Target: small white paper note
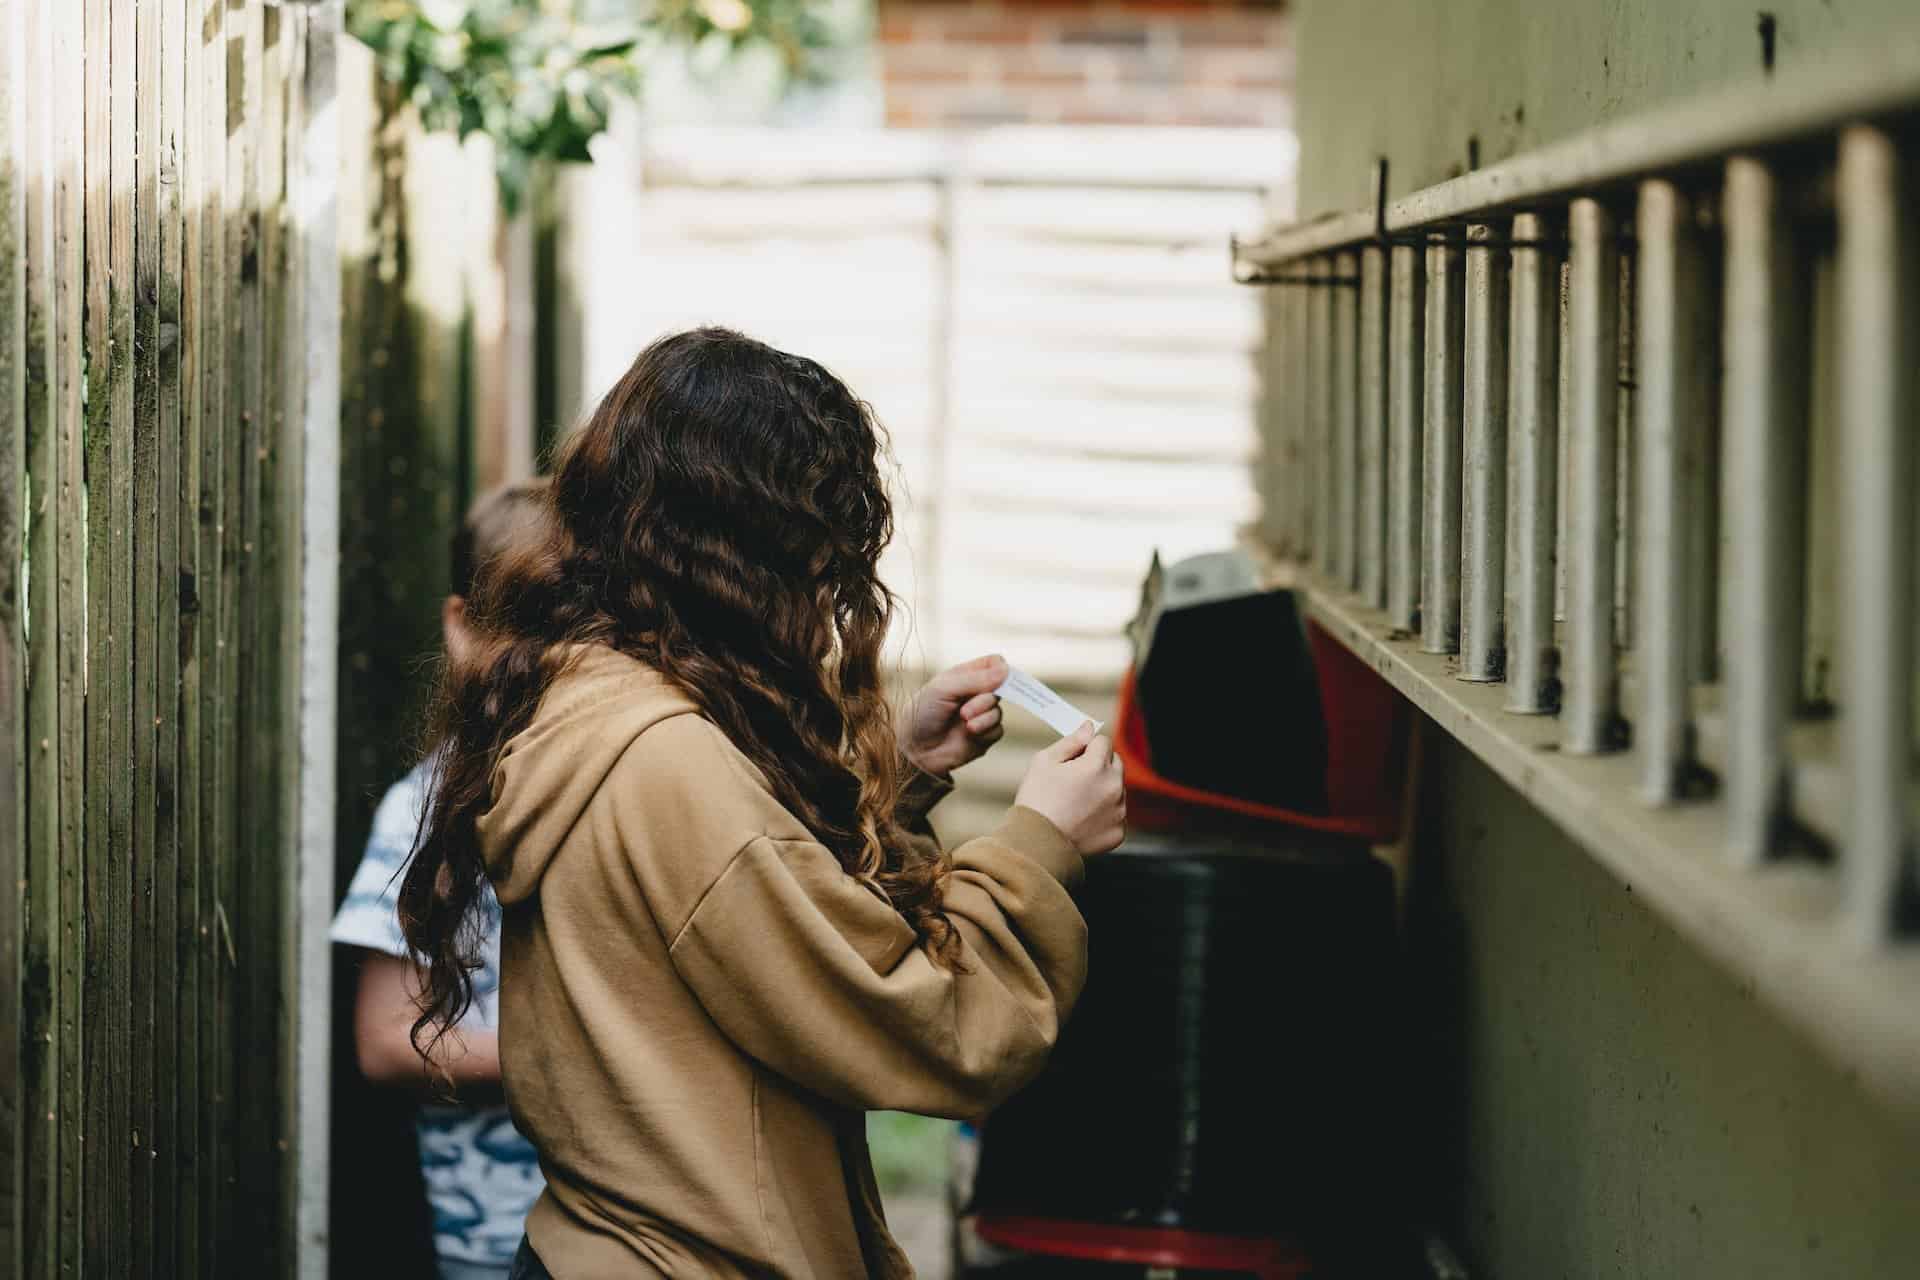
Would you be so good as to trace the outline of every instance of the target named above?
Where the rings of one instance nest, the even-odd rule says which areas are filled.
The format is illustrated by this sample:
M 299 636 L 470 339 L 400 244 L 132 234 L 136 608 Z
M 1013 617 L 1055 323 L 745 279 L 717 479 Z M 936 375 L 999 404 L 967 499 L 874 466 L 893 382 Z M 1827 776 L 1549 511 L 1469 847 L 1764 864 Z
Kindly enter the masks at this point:
M 1063 736 L 1071 733 L 1092 718 L 1072 705 L 1040 680 L 1016 667 L 1009 666 L 1009 677 L 995 692 L 996 696 L 1023 708 L 1038 717 Z

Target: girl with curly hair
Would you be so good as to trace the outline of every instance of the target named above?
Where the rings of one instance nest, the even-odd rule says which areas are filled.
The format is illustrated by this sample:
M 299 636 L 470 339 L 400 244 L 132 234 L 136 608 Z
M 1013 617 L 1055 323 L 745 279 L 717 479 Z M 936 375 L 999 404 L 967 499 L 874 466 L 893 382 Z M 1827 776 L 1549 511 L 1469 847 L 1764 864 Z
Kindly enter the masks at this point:
M 1087 857 L 1119 843 L 1125 810 L 1118 760 L 1091 723 L 1035 757 L 1009 814 L 991 834 L 942 853 L 925 819 L 957 768 L 1000 737 L 1001 659 L 983 658 L 936 676 L 895 725 L 883 695 L 882 646 L 894 603 L 876 573 L 893 521 L 881 470 L 885 443 L 868 407 L 822 366 L 722 329 L 677 333 L 646 348 L 561 451 L 543 533 L 485 568 L 470 613 L 475 640 L 449 659 L 432 727 L 438 776 L 399 900 L 407 937 L 427 975 L 414 1043 L 445 1078 L 458 1078 L 459 1038 L 442 1036 L 471 1002 L 481 890 L 489 882 L 501 905 L 500 1063 L 510 1110 L 539 1153 L 548 1188 L 530 1214 L 516 1276 L 909 1277 L 912 1272 L 885 1227 L 863 1134 L 869 1108 L 975 1118 L 1036 1074 L 1085 980 L 1085 926 L 1068 892 Z

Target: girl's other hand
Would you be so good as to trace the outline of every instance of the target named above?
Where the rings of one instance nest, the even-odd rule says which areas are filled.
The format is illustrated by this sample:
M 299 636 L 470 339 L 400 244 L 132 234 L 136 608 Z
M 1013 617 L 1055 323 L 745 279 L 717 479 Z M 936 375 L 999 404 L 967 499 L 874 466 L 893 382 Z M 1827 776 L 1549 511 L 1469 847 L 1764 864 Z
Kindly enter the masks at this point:
M 1003 736 L 1002 712 L 994 692 L 1008 677 L 1009 666 L 1000 655 L 987 655 L 953 667 L 935 676 L 916 694 L 896 728 L 902 752 L 918 769 L 939 778 L 980 757 Z
M 1014 801 L 1041 814 L 1056 826 L 1084 857 L 1111 851 L 1123 841 L 1126 812 L 1123 767 L 1108 738 L 1098 734 L 1092 721 L 1035 755 Z

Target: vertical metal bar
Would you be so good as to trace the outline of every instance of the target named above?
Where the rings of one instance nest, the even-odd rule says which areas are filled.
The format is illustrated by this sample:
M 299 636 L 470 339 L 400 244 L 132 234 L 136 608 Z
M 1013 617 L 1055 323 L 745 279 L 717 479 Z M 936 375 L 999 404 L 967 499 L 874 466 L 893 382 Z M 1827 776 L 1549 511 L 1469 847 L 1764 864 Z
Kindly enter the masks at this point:
M 1318 388 L 1312 373 L 1310 324 L 1311 314 L 1310 290 L 1297 284 L 1285 287 L 1284 307 L 1287 319 L 1288 420 L 1287 439 L 1289 555 L 1296 560 L 1305 560 L 1311 552 L 1314 516 L 1312 435 L 1311 423 L 1313 398 Z
M 1508 407 L 1508 526 L 1506 584 L 1508 710 L 1530 715 L 1556 709 L 1554 630 L 1555 564 L 1558 524 L 1560 270 L 1563 254 L 1554 239 L 1559 230 L 1539 214 L 1520 214 L 1513 221 Z
M 1867 945 L 1885 940 L 1896 927 L 1903 877 L 1911 874 L 1912 845 L 1906 797 L 1910 781 L 1912 700 L 1914 691 L 1913 578 L 1915 459 L 1912 431 L 1917 408 L 1912 366 L 1920 356 L 1920 323 L 1914 303 L 1919 249 L 1908 214 L 1910 184 L 1894 141 L 1881 130 L 1854 126 L 1841 135 L 1838 168 L 1839 331 L 1836 345 L 1845 515 L 1841 527 L 1842 601 L 1849 692 L 1842 727 L 1851 824 L 1843 852 L 1849 932 Z
M 1256 479 L 1260 505 L 1260 537 L 1267 547 L 1278 556 L 1291 555 L 1290 508 L 1287 499 L 1289 476 L 1287 461 L 1291 389 L 1287 364 L 1291 335 L 1287 329 L 1286 289 L 1262 289 L 1258 304 L 1265 329 L 1258 414 L 1260 448 Z
M 1459 236 L 1448 235 L 1431 242 L 1427 252 L 1426 368 L 1424 409 L 1423 566 L 1421 599 L 1422 651 L 1451 654 L 1458 648 L 1460 601 L 1460 551 L 1463 340 L 1464 332 L 1464 246 Z
M 1333 480 L 1330 496 L 1333 520 L 1332 573 L 1336 586 L 1345 591 L 1357 587 L 1358 429 L 1359 374 L 1358 369 L 1358 255 L 1348 252 L 1334 257 L 1332 363 L 1333 388 L 1332 449 Z
M 1305 289 L 1308 300 L 1308 363 L 1306 382 L 1309 399 L 1308 444 L 1312 482 L 1311 500 L 1313 521 L 1310 543 L 1316 569 L 1330 577 L 1335 553 L 1333 505 L 1330 495 L 1332 484 L 1332 427 L 1334 411 L 1333 292 L 1331 283 L 1332 265 L 1324 256 L 1307 263 Z
M 1472 682 L 1499 682 L 1505 675 L 1505 592 L 1508 402 L 1509 250 L 1500 243 L 1507 229 L 1501 225 L 1477 225 L 1469 228 L 1466 252 L 1462 400 L 1463 440 L 1460 678 Z
M 1357 589 L 1363 602 L 1370 608 L 1383 609 L 1387 602 L 1385 563 L 1387 519 L 1386 476 L 1388 405 L 1388 312 L 1387 250 L 1379 246 L 1368 246 L 1360 257 L 1359 339 L 1358 488 L 1357 503 Z
M 1636 498 L 1635 397 L 1630 394 L 1617 395 L 1616 467 L 1618 478 L 1616 493 L 1615 610 L 1615 643 L 1621 651 L 1633 648 L 1633 586 L 1636 576 L 1634 515 Z M 1632 244 L 1623 244 L 1618 267 L 1619 291 L 1616 311 L 1619 330 L 1617 349 L 1619 387 L 1632 389 L 1636 384 L 1635 361 L 1636 269 Z
M 1571 203 L 1568 347 L 1568 561 L 1563 748 L 1583 755 L 1605 751 L 1615 745 L 1617 725 L 1614 620 L 1617 500 L 1618 250 L 1614 215 L 1593 198 L 1579 198 Z
M 1560 498 L 1557 509 L 1554 603 L 1554 618 L 1558 624 L 1566 618 L 1569 526 L 1569 503 L 1566 496 L 1571 489 L 1568 466 L 1571 372 L 1569 330 L 1570 308 L 1571 263 L 1563 259 L 1558 287 L 1558 333 L 1557 416 L 1560 428 L 1557 434 L 1557 455 L 1554 464 Z
M 1695 673 L 1693 627 L 1700 591 L 1695 536 L 1704 514 L 1696 507 L 1697 479 L 1706 469 L 1705 428 L 1712 415 L 1708 366 L 1715 354 L 1701 339 L 1711 337 L 1711 304 L 1705 295 L 1702 255 L 1688 198 L 1669 180 L 1651 180 L 1641 184 L 1637 214 L 1638 475 L 1636 653 L 1639 694 L 1634 740 L 1640 759 L 1641 788 L 1647 801 L 1660 805 L 1676 799 L 1693 755 L 1690 690 Z
M 1425 277 L 1423 250 L 1411 245 L 1395 245 L 1391 251 L 1387 387 L 1388 395 L 1386 602 L 1391 627 L 1409 635 L 1418 629 L 1424 463 Z
M 1785 813 L 1790 766 L 1785 733 L 1798 699 L 1801 675 L 1806 426 L 1805 363 L 1805 284 L 1776 178 L 1765 162 L 1738 155 L 1727 162 L 1723 196 L 1726 245 L 1723 509 L 1727 526 L 1726 779 L 1730 853 L 1748 865 L 1766 857 Z

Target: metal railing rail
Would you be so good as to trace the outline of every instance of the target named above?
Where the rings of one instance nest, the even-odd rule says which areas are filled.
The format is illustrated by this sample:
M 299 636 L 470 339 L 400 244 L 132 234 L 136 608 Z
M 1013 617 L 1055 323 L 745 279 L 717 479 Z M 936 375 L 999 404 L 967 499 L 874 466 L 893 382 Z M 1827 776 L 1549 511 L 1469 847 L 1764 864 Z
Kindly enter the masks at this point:
M 1920 414 L 1920 44 L 1909 40 L 1664 108 L 1392 201 L 1381 169 L 1375 207 L 1274 230 L 1233 252 L 1236 279 L 1285 286 L 1275 355 L 1284 380 L 1269 453 L 1299 464 L 1277 470 L 1265 532 L 1322 622 L 1552 816 L 1664 914 L 1908 1116 L 1920 1116 L 1920 870 L 1916 857 L 1916 436 Z M 1830 477 L 1831 515 L 1811 519 L 1815 473 Z M 1832 598 L 1809 586 L 1822 564 L 1838 579 Z M 1808 640 L 1816 625 L 1836 640 L 1823 657 Z

